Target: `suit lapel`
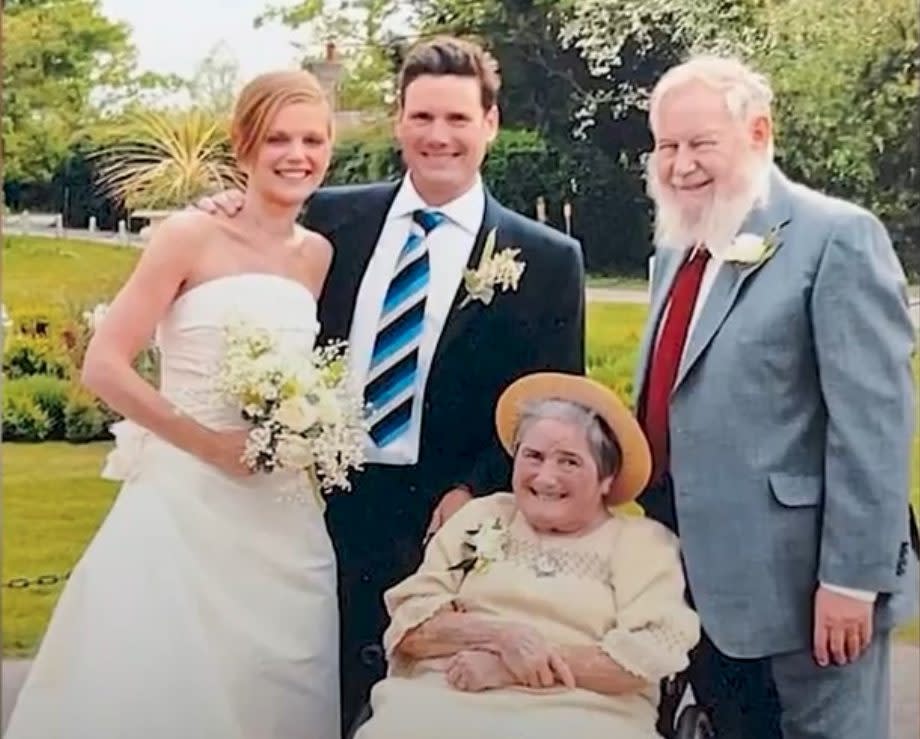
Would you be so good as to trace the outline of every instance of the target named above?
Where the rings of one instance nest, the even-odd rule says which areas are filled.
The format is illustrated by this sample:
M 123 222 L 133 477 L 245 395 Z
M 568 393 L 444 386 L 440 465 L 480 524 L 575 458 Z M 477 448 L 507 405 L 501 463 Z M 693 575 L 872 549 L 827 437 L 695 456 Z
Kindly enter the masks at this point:
M 399 187 L 399 182 L 391 186 L 384 187 L 373 196 L 351 204 L 350 210 L 328 231 L 327 236 L 334 245 L 335 253 L 332 269 L 324 293 L 320 315 L 323 339 L 347 339 L 350 333 L 360 285 L 381 234 L 388 213 Z
M 680 365 L 674 387 L 675 392 L 712 341 L 735 305 L 745 285 L 765 263 L 742 265 L 724 262 L 720 267 L 712 287 L 691 334 Z M 771 229 L 787 219 L 788 209 L 787 183 L 775 167 L 771 176 L 768 203 L 751 211 L 738 233 L 750 233 L 765 237 Z M 783 238 L 780 233 L 780 245 Z
M 730 311 L 744 283 L 753 270 L 739 270 L 734 264 L 724 263 L 720 267 L 702 310 L 690 336 L 679 367 L 674 389 L 677 389 L 686 375 L 715 335 Z
M 490 308 L 477 301 L 473 301 L 462 308 L 460 306 L 466 294 L 462 278 L 453 301 L 435 353 L 433 366 L 438 366 L 438 358 L 471 324 L 481 312 Z M 482 223 L 477 233 L 467 265 L 467 269 L 475 269 L 479 264 L 484 248 L 487 234 L 494 228 L 498 228 L 496 245 L 496 249 L 502 249 L 500 222 L 501 206 L 486 189 L 485 194 L 485 205 Z
M 651 302 L 645 330 L 640 346 L 635 379 L 634 383 L 635 389 L 636 407 L 639 407 L 648 371 L 648 366 L 657 335 L 662 314 L 678 271 L 684 260 L 684 254 L 671 254 L 663 251 L 657 252 L 655 269 L 660 271 L 660 280 L 653 280 L 658 283 L 651 297 Z

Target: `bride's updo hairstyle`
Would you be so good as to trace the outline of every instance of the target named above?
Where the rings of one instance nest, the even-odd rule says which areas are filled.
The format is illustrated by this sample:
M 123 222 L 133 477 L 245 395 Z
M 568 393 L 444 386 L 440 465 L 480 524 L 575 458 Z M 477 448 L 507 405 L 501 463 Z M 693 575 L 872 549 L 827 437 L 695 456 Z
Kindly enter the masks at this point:
M 282 108 L 288 105 L 302 103 L 325 107 L 327 115 L 329 137 L 333 136 L 333 116 L 326 94 L 314 75 L 304 70 L 282 70 L 261 74 L 246 84 L 237 98 L 231 124 L 231 138 L 234 154 L 238 162 L 246 162 L 265 140 L 273 119 Z

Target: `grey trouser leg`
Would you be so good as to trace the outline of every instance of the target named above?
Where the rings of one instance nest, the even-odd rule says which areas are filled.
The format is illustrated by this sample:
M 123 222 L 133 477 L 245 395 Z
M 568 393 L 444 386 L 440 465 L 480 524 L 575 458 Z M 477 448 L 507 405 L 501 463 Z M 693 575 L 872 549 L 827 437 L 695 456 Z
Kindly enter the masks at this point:
M 771 662 L 773 678 L 781 703 L 781 720 L 784 739 L 890 739 L 890 671 L 891 637 L 889 632 L 875 635 L 868 649 L 857 662 L 844 666 L 818 667 L 810 651 L 772 657 Z

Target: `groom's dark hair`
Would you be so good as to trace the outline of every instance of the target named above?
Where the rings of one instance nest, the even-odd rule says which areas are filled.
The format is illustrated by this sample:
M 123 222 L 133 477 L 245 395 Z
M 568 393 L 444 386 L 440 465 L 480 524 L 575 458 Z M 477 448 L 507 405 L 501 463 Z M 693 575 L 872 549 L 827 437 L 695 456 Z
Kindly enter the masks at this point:
M 496 60 L 478 44 L 459 38 L 447 36 L 438 36 L 424 41 L 414 46 L 408 53 L 402 64 L 398 79 L 398 86 L 400 107 L 404 104 L 406 89 L 413 81 L 422 76 L 429 75 L 437 76 L 448 75 L 476 78 L 480 85 L 482 106 L 487 111 L 496 104 L 501 83 Z

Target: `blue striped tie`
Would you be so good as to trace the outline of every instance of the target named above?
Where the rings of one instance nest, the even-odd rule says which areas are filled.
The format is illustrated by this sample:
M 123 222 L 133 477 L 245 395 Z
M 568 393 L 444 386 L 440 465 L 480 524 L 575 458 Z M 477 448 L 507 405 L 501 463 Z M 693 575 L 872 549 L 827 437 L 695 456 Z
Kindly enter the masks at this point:
M 364 393 L 365 401 L 371 405 L 370 436 L 378 447 L 385 447 L 401 436 L 410 426 L 418 366 L 418 356 L 422 333 L 429 279 L 429 261 L 426 237 L 446 219 L 440 212 L 428 210 L 415 210 L 409 235 L 403 247 L 384 299 Z

